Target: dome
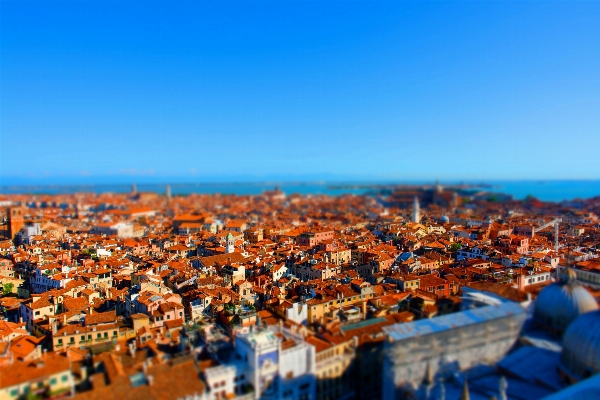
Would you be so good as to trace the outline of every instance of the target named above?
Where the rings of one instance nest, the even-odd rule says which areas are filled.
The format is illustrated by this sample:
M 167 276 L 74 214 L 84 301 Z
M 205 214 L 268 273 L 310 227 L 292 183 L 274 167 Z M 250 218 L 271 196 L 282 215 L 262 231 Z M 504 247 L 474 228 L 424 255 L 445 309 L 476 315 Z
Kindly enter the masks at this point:
M 571 324 L 564 335 L 563 344 L 563 350 L 561 356 L 561 369 L 574 380 L 584 379 L 590 376 L 600 372 L 600 309 L 580 316 Z
M 450 221 L 448 216 L 444 214 L 444 215 L 441 216 L 440 221 L 442 223 L 449 223 L 449 221 Z
M 569 269 L 560 281 L 552 284 L 542 290 L 535 301 L 535 306 L 534 317 L 537 322 L 545 326 L 556 333 L 562 334 L 567 328 L 571 322 L 581 315 L 590 311 L 598 310 L 598 306 L 593 296 L 584 288 L 575 282 L 575 273 Z

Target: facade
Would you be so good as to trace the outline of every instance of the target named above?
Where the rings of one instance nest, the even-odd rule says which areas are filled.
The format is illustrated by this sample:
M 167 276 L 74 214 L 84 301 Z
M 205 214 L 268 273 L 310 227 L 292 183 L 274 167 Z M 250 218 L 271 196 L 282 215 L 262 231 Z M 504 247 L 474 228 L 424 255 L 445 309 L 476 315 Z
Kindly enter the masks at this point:
M 251 331 L 246 334 L 236 335 L 236 344 L 241 355 L 245 355 L 251 370 L 250 377 L 255 389 L 256 398 L 267 399 L 271 398 L 278 399 L 297 399 L 304 400 L 315 399 L 316 392 L 315 371 L 315 356 L 314 347 L 309 345 L 300 337 L 283 340 L 268 330 L 261 330 L 257 332 Z
M 565 265 L 558 265 L 557 270 L 557 274 L 559 275 L 565 272 L 568 268 L 575 273 L 576 279 L 579 283 L 584 284 L 591 287 L 595 289 L 600 289 L 600 260 L 596 259 L 591 259 L 593 260 L 588 260 L 577 262 L 574 266 L 568 267 Z
M 496 305 L 490 305 L 429 319 L 383 327 L 388 336 L 385 346 L 383 393 L 384 399 L 402 399 L 406 392 L 414 391 L 424 379 L 427 374 L 446 378 L 459 371 L 467 369 L 480 363 L 495 364 L 506 354 L 516 341 L 526 317 L 525 310 L 519 303 L 504 302 Z
M 6 211 L 7 215 L 7 225 L 9 238 L 11 239 L 23 228 L 24 224 L 24 219 L 27 209 L 23 207 L 8 207 Z
M 40 358 L 26 362 L 15 362 L 11 364 L 0 367 L 0 400 L 10 399 L 33 398 L 55 398 L 68 396 L 72 396 L 75 392 L 73 378 L 71 372 L 71 362 L 66 356 L 52 353 L 44 355 Z
M 94 226 L 94 232 L 101 235 L 112 236 L 116 235 L 121 238 L 129 238 L 134 237 L 134 228 L 133 224 L 126 223 L 120 222 L 109 222 L 105 223 L 100 223 Z
M 334 237 L 334 230 L 322 229 L 320 230 L 314 230 L 302 233 L 297 239 L 297 243 L 302 246 L 307 246 L 312 247 L 325 241 L 332 240 Z
M 286 399 L 311 400 L 316 398 L 315 362 L 315 351 L 314 347 L 305 342 L 302 336 L 280 328 L 274 331 L 264 328 L 259 325 L 243 328 L 235 332 L 235 353 L 227 358 L 220 357 L 221 364 L 207 370 L 205 374 L 208 385 L 211 390 L 208 397 L 214 399 L 230 398 L 247 392 L 248 387 L 252 387 L 254 391 L 242 398 L 263 399 Z
M 350 399 L 355 397 L 354 367 L 356 355 L 352 340 L 335 344 L 327 342 L 315 336 L 311 336 L 306 339 L 306 342 L 315 347 L 316 355 L 317 399 L 321 400 Z

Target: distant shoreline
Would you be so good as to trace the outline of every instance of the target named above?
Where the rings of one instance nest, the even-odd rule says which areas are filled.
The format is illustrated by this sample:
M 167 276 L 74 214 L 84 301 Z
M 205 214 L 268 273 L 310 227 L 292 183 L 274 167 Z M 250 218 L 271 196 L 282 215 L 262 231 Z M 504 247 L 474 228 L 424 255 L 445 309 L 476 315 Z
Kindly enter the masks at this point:
M 171 188 L 172 195 L 206 194 L 256 195 L 278 187 L 286 194 L 317 195 L 329 195 L 336 196 L 348 194 L 380 194 L 397 189 L 414 189 L 433 188 L 435 182 L 372 182 L 308 181 L 280 182 L 271 180 L 262 182 L 229 182 L 181 183 L 136 183 L 138 191 L 164 193 L 168 184 Z M 586 199 L 600 196 L 600 180 L 533 180 L 529 181 L 503 181 L 442 183 L 443 188 L 464 191 L 481 191 L 509 195 L 518 200 L 523 199 L 530 195 L 544 201 L 560 202 L 576 199 Z M 131 191 L 133 182 L 129 184 L 123 183 L 54 184 L 48 185 L 0 185 L 0 195 L 17 194 L 40 195 L 66 195 L 79 192 L 104 193 L 127 193 Z

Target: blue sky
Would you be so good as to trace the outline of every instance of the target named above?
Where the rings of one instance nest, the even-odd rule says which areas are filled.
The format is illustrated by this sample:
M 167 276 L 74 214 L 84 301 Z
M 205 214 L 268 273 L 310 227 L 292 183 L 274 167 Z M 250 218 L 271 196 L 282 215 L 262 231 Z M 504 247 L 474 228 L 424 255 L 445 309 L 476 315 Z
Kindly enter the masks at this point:
M 0 182 L 13 183 L 177 179 L 193 181 L 282 179 L 367 180 L 600 179 L 600 2 L 481 1 L 453 2 L 245 1 L 196 2 L 100 1 L 40 2 L 0 1 Z

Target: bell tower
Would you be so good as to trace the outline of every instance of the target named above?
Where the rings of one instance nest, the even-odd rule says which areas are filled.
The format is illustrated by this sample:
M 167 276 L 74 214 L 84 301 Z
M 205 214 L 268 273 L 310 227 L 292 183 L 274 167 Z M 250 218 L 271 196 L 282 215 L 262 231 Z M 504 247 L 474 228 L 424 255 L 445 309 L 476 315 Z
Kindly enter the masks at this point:
M 420 223 L 420 207 L 418 198 L 415 195 L 413 203 L 412 218 L 412 222 L 416 223 Z
M 24 224 L 24 217 L 26 213 L 26 209 L 23 207 L 8 207 L 6 211 L 7 215 L 7 220 L 8 234 L 11 241 L 17 233 L 23 228 Z
M 230 233 L 229 233 L 226 238 L 226 254 L 229 254 L 234 252 L 235 242 L 232 234 Z

